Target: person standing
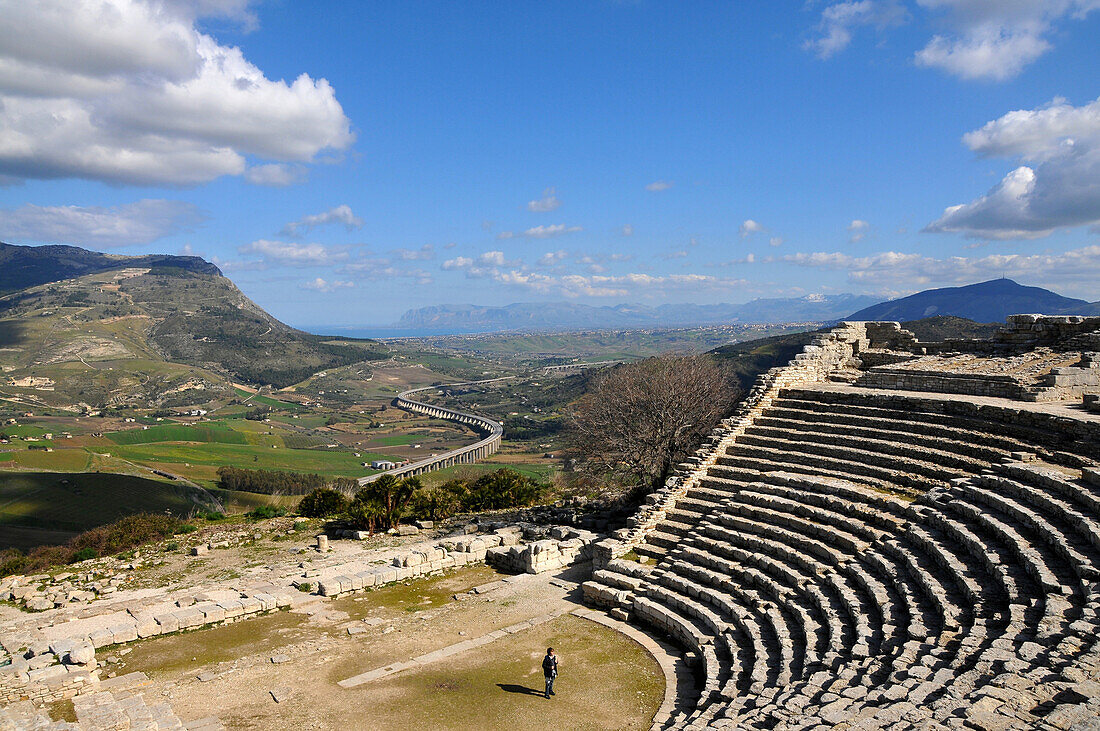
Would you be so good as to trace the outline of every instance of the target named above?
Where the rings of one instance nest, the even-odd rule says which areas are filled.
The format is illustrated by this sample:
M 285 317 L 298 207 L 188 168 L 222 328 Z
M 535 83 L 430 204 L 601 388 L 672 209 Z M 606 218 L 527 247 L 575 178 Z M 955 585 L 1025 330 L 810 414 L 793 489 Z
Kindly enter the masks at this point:
M 553 688 L 554 681 L 557 675 L 558 669 L 558 659 L 554 652 L 553 648 L 549 647 L 543 660 L 542 665 L 544 673 L 545 683 L 545 697 L 548 698 L 552 695 L 555 695 Z

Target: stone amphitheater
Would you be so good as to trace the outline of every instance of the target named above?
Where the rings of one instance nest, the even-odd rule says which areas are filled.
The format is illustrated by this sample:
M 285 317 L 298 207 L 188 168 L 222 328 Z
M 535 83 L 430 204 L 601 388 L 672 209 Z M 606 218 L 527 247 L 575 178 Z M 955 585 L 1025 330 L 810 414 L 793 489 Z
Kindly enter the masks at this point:
M 846 323 L 816 339 L 788 365 L 765 373 L 733 416 L 610 538 L 566 526 L 484 524 L 391 551 L 327 553 L 328 537 L 319 536 L 315 558 L 264 567 L 224 585 L 52 602 L 55 607 L 0 628 L 0 643 L 13 657 L 0 680 L 0 729 L 219 729 L 217 717 L 183 722 L 166 703 L 146 702 L 140 673 L 100 680 L 95 651 L 180 631 L 244 620 L 283 608 L 308 610 L 336 597 L 484 561 L 500 570 L 551 577 L 565 568 L 588 578 L 578 585 L 557 579 L 564 599 L 596 606 L 554 605 L 632 636 L 657 658 L 665 675 L 665 697 L 652 728 L 851 728 L 1100 729 L 1100 319 L 1018 315 L 991 341 L 920 342 L 896 323 Z M 548 614 L 340 682 L 347 688 L 456 653 L 549 619 Z M 51 721 L 38 710 L 44 700 L 72 697 L 77 722 Z M 9 599 L 24 597 L 31 577 L 0 582 Z
M 788 365 L 763 375 L 741 408 L 636 515 L 631 528 L 596 545 L 595 572 L 583 588 L 586 600 L 676 640 L 696 666 L 695 683 L 682 689 L 674 714 L 656 725 L 671 728 L 1009 728 L 1100 729 L 1100 418 L 1095 395 L 1100 389 L 1100 318 L 1019 315 L 990 342 L 922 343 L 895 323 L 847 323 L 818 338 Z

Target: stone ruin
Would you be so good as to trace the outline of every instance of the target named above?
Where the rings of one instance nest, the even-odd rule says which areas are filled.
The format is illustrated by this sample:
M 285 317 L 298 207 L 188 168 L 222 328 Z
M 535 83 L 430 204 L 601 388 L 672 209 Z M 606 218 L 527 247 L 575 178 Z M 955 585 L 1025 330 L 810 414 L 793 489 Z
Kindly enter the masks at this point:
M 1100 418 L 1093 411 L 1100 390 L 1100 318 L 1019 315 L 991 341 L 920 342 L 896 323 L 847 323 L 819 337 L 788 365 L 763 374 L 737 413 L 635 514 L 630 527 L 596 544 L 595 572 L 582 588 L 588 602 L 676 641 L 696 666 L 695 683 L 680 685 L 676 710 L 654 727 L 792 729 L 849 728 L 1100 729 Z
M 286 609 L 299 609 L 317 601 L 431 575 L 462 566 L 486 563 L 506 572 L 536 574 L 591 562 L 598 534 L 572 527 L 484 522 L 468 524 L 457 534 L 392 550 L 384 557 L 355 558 L 328 556 L 329 536 L 316 536 L 317 557 L 291 567 L 272 565 L 249 571 L 248 577 L 214 586 L 125 592 L 125 569 L 135 567 L 112 559 L 99 559 L 79 574 L 65 572 L 52 576 L 6 577 L 0 584 L 0 598 L 19 602 L 33 613 L 13 626 L 0 628 L 0 644 L 12 660 L 0 666 L 0 731 L 21 731 L 25 729 L 92 731 L 179 729 L 214 731 L 224 728 L 214 716 L 183 723 L 166 703 L 146 703 L 142 691 L 149 681 L 140 673 L 101 678 L 104 666 L 95 655 L 101 648 L 117 649 L 138 640 L 236 622 Z M 195 539 L 187 552 L 196 557 L 252 538 L 222 533 L 214 541 Z M 46 703 L 72 698 L 78 723 L 52 722 L 39 708 Z
M 1100 729 L 1100 379 L 1100 319 L 1019 315 L 991 341 L 920 342 L 896 323 L 847 323 L 814 339 L 789 365 L 764 373 L 734 415 L 610 538 L 570 526 L 482 524 L 369 559 L 329 555 L 327 536 L 318 537 L 318 556 L 294 566 L 266 566 L 223 584 L 116 598 L 114 579 L 72 577 L 52 589 L 45 577 L 15 577 L 0 584 L 0 595 L 46 609 L 0 631 L 0 643 L 13 659 L 0 669 L 0 729 L 219 729 L 215 717 L 183 723 L 166 704 L 146 703 L 140 673 L 102 680 L 95 650 L 175 631 L 189 631 L 484 561 L 509 572 L 544 573 L 591 562 L 594 571 L 581 587 L 585 601 L 607 611 L 606 622 L 638 637 L 627 621 L 677 644 L 694 673 L 666 673 L 670 690 L 653 728 L 849 728 Z M 50 722 L 36 707 L 58 698 L 73 698 L 78 723 Z

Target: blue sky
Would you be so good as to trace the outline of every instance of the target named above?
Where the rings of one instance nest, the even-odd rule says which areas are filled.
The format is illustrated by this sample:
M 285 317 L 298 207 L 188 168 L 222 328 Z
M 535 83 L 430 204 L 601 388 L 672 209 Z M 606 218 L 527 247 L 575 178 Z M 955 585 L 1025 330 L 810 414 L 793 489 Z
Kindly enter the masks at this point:
M 746 301 L 752 298 L 846 292 L 897 295 L 1003 275 L 1094 301 L 1100 294 L 1100 0 L 855 0 L 840 2 L 445 2 L 251 3 L 246 0 L 0 0 L 0 239 L 12 243 L 69 243 L 114 253 L 194 253 L 215 261 L 247 294 L 282 320 L 304 327 L 374 325 L 392 322 L 407 308 L 436 304 L 568 300 L 593 304 Z

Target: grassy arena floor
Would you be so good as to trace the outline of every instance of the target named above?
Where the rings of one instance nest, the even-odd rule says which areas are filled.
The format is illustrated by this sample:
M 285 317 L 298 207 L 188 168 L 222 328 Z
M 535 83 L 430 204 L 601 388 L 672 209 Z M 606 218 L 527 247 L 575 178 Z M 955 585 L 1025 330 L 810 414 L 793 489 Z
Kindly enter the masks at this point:
M 384 729 L 506 729 L 510 731 L 540 730 L 545 728 L 574 729 L 647 729 L 662 699 L 663 681 L 658 664 L 637 644 L 618 633 L 584 619 L 566 615 L 547 624 L 463 654 L 436 665 L 376 682 L 369 692 L 372 697 L 369 714 L 363 715 L 361 728 Z M 543 699 L 542 659 L 546 646 L 553 646 L 561 659 L 561 671 L 555 685 L 556 697 Z
M 336 685 L 339 680 L 495 631 L 549 611 L 567 610 L 575 606 L 546 576 L 530 577 L 484 596 L 452 597 L 504 577 L 486 566 L 472 566 L 442 575 L 315 604 L 299 612 L 281 612 L 220 627 L 137 642 L 128 656 L 116 658 L 110 669 L 121 674 L 141 669 L 151 680 L 145 696 L 165 699 L 185 721 L 213 714 L 232 730 L 325 729 L 474 729 L 517 731 L 546 729 L 647 729 L 662 700 L 665 682 L 658 663 L 637 643 L 606 627 L 569 614 L 435 663 L 348 689 Z M 555 646 L 562 662 L 554 699 L 542 698 L 541 658 L 547 646 Z M 369 631 L 349 636 L 346 626 L 369 626 Z M 287 693 L 275 704 L 270 691 L 282 687 Z M 286 661 L 275 665 L 270 657 L 283 653 Z M 362 625 L 368 617 L 377 623 Z

